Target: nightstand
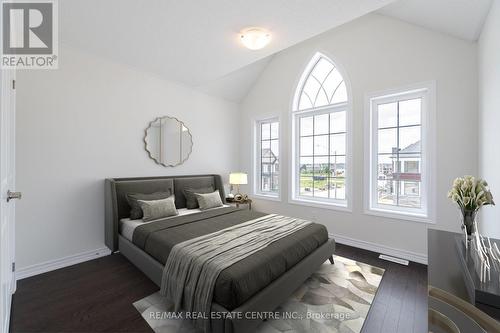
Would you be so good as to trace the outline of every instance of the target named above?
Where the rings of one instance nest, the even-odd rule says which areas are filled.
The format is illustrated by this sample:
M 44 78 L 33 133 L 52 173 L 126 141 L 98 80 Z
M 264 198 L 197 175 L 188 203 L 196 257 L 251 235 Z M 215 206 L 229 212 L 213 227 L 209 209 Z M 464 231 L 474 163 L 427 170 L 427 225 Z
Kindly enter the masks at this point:
M 239 200 L 237 200 L 226 198 L 227 203 L 231 205 L 235 205 L 238 209 L 240 206 L 241 205 L 248 205 L 249 210 L 253 209 L 252 208 L 252 201 L 250 198 Z

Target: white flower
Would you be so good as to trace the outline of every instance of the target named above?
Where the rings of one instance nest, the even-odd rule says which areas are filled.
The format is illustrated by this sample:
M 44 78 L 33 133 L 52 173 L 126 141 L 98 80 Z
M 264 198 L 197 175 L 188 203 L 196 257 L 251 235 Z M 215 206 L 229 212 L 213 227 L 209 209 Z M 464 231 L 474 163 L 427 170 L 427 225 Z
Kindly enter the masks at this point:
M 485 198 L 487 203 L 492 204 L 494 204 L 493 199 L 493 197 L 490 191 L 489 191 L 485 193 Z
M 476 211 L 485 205 L 494 205 L 493 197 L 489 189 L 486 181 L 482 179 L 467 175 L 468 176 L 458 177 L 453 182 L 453 186 L 448 193 L 448 198 L 459 205 L 461 209 L 468 209 Z
M 456 178 L 453 183 L 453 186 L 456 188 L 460 187 L 463 181 L 463 179 L 461 178 Z

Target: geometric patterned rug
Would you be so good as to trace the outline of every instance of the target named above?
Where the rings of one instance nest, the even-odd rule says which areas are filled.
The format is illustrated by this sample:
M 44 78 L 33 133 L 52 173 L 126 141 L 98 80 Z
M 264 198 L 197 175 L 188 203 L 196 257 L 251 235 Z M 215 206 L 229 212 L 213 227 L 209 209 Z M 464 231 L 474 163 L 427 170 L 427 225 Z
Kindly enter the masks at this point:
M 383 269 L 334 255 L 335 264 L 325 263 L 294 292 L 295 293 L 275 311 L 281 314 L 260 324 L 256 331 L 258 333 L 304 332 L 333 333 L 360 333 L 384 273 Z M 198 333 L 188 320 L 177 318 L 168 315 L 172 309 L 172 305 L 157 292 L 134 303 L 133 304 L 155 333 Z

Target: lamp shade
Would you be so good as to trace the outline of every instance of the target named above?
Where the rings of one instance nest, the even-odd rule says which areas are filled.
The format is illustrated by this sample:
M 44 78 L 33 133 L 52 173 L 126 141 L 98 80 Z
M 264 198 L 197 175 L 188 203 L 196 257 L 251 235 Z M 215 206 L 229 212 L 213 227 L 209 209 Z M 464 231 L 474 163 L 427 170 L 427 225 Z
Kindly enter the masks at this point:
M 232 185 L 246 185 L 248 182 L 246 173 L 237 172 L 235 173 L 230 173 L 229 178 L 229 183 Z

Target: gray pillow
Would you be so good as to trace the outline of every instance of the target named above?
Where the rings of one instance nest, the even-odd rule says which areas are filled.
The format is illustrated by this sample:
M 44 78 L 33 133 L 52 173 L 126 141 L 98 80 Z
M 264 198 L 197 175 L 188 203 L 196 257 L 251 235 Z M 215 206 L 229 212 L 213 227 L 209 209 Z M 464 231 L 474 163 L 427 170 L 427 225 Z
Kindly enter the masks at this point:
M 143 213 L 138 201 L 139 200 L 147 201 L 165 199 L 171 196 L 173 194 L 169 191 L 164 192 L 157 192 L 149 194 L 139 193 L 127 193 L 126 197 L 130 207 L 131 207 L 130 214 L 130 219 L 134 220 L 136 219 L 140 219 L 143 217 Z
M 222 201 L 218 190 L 211 193 L 202 194 L 200 193 L 195 193 L 200 209 L 203 210 L 224 206 Z
M 178 212 L 175 205 L 175 196 L 173 195 L 165 199 L 146 201 L 142 200 L 138 200 L 138 204 L 139 204 L 143 212 L 143 218 L 142 218 L 145 222 L 161 218 L 178 215 Z
M 183 191 L 184 195 L 186 199 L 186 208 L 189 209 L 195 209 L 199 207 L 197 197 L 196 199 L 195 193 L 201 193 L 201 194 L 214 192 L 214 189 L 211 185 L 210 187 L 196 188 L 185 188 Z

